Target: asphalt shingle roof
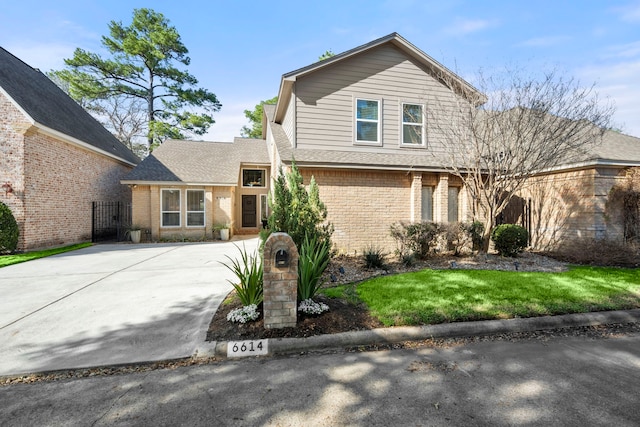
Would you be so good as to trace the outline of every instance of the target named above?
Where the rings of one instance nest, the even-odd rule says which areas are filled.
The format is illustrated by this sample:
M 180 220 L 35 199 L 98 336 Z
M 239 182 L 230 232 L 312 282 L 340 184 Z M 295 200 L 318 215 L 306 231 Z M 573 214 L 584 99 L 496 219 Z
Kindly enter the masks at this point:
M 46 75 L 28 65 L 4 49 L 0 47 L 0 87 L 37 123 L 72 137 L 121 159 L 134 164 L 140 163 L 140 159 L 79 105 L 50 80 Z
M 122 179 L 122 183 L 143 182 L 170 182 L 196 184 L 221 185 L 237 185 L 239 177 L 241 163 L 248 164 L 269 165 L 269 157 L 265 141 L 258 139 L 235 138 L 233 143 L 176 140 L 167 140 L 157 148 L 135 168 Z

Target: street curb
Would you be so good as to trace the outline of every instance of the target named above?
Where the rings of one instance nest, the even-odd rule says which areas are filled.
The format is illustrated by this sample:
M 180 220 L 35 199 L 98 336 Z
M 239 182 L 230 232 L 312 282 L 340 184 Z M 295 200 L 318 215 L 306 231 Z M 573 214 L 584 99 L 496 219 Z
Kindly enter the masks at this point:
M 353 331 L 334 334 L 312 336 L 307 338 L 288 338 L 268 339 L 268 356 L 320 350 L 324 350 L 380 344 L 391 344 L 409 341 L 417 341 L 433 338 L 442 338 L 487 335 L 492 334 L 516 332 L 529 332 L 568 327 L 593 326 L 616 323 L 635 323 L 640 322 L 640 309 L 633 310 L 584 313 L 540 317 L 451 323 L 425 326 L 381 328 L 363 331 Z M 227 352 L 228 342 L 206 342 L 197 348 L 193 357 L 200 358 L 212 357 L 221 358 L 227 358 Z

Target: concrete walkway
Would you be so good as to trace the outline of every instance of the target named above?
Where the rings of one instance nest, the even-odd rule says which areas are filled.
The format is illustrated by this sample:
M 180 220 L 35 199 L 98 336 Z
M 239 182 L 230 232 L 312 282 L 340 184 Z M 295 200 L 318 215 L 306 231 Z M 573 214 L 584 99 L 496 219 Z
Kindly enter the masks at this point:
M 227 281 L 234 275 L 219 262 L 226 261 L 225 254 L 236 258 L 239 253 L 234 244 L 244 245 L 251 251 L 257 247 L 258 238 L 240 242 L 173 244 L 126 244 L 100 245 L 0 269 L 0 376 L 63 369 L 190 357 L 205 338 L 208 325 L 215 310 L 232 287 Z

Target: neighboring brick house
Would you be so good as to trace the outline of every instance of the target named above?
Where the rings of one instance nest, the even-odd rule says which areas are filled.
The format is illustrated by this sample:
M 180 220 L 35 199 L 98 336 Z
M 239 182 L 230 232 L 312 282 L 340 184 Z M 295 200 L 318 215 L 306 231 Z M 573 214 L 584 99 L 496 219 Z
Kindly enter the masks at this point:
M 264 140 L 238 138 L 232 143 L 167 140 L 157 148 L 120 182 L 132 188 L 132 222 L 150 231 L 152 240 L 193 239 L 211 239 L 212 227 L 217 224 L 229 224 L 232 234 L 255 234 L 259 232 L 262 218 L 267 216 L 267 196 L 270 186 L 270 167 L 268 154 Z
M 119 183 L 120 179 L 138 163 L 139 159 L 100 124 L 42 73 L 26 64 L 0 47 L 0 200 L 10 207 L 19 225 L 20 235 L 18 248 L 22 250 L 55 246 L 91 240 L 92 227 L 91 201 L 120 200 L 129 201 L 129 189 Z
M 192 185 L 203 187 L 205 198 L 210 197 L 203 181 L 192 182 L 176 173 L 177 168 L 187 172 L 192 164 L 200 177 L 226 165 L 226 155 L 235 169 L 224 183 L 229 193 L 242 191 L 241 165 L 246 162 L 263 168 L 274 178 L 282 166 L 286 170 L 294 159 L 307 183 L 314 175 L 334 229 L 333 242 L 338 252 L 357 253 L 370 244 L 392 251 L 395 246 L 389 232 L 390 226 L 397 221 L 427 221 L 444 222 L 467 221 L 474 219 L 473 208 L 463 183 L 449 172 L 449 158 L 442 126 L 436 126 L 425 119 L 446 121 L 451 115 L 447 105 L 468 105 L 470 109 L 479 106 L 485 97 L 469 84 L 397 34 L 394 33 L 333 57 L 283 75 L 276 105 L 264 105 L 263 139 L 243 143 L 238 138 L 227 154 L 216 148 L 220 143 L 190 142 L 194 146 L 180 154 L 177 147 L 187 142 L 171 142 L 171 166 L 166 169 L 177 176 L 149 189 L 151 195 L 139 203 L 134 189 L 134 218 L 157 218 L 144 221 L 158 236 L 173 231 L 157 220 L 162 213 L 159 193 L 162 185 L 179 187 L 184 191 Z M 567 165 L 536 178 L 554 191 L 573 196 L 581 193 L 580 204 L 567 202 L 551 209 L 539 203 L 563 199 L 557 195 L 536 200 L 533 193 L 521 195 L 527 205 L 531 204 L 532 235 L 536 229 L 538 242 L 548 242 L 559 235 L 583 237 L 615 236 L 616 226 L 605 227 L 604 201 L 609 190 L 627 167 L 640 166 L 640 139 L 608 131 L 604 144 L 581 164 Z M 251 233 L 258 231 L 253 222 L 242 224 L 243 208 L 240 197 L 231 197 L 228 214 L 235 233 Z M 141 172 L 154 161 L 169 163 L 164 152 L 158 152 L 156 160 L 144 162 L 122 182 L 140 187 L 149 176 Z M 260 161 L 247 156 L 246 143 L 260 153 Z M 552 224 L 548 217 L 550 212 L 560 212 Z M 270 180 L 266 180 L 261 195 L 266 194 Z M 182 224 L 175 231 L 186 232 Z M 187 215 L 182 201 L 182 216 Z M 212 150 L 219 154 L 204 155 Z

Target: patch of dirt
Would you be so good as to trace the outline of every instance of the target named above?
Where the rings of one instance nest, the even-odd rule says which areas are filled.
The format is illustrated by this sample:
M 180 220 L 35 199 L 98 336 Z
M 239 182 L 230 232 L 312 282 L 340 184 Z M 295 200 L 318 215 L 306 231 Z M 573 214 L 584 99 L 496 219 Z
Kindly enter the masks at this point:
M 229 322 L 226 318 L 229 311 L 241 307 L 240 301 L 235 295 L 235 291 L 229 295 L 216 312 L 210 324 L 207 335 L 207 341 L 228 341 L 273 338 L 300 338 L 324 334 L 333 334 L 342 332 L 373 329 L 384 326 L 378 320 L 370 316 L 365 306 L 340 299 L 333 299 L 318 295 L 313 300 L 327 304 L 331 310 L 320 315 L 311 316 L 299 313 L 297 327 L 265 330 L 262 317 L 256 321 L 243 324 Z M 567 264 L 547 257 L 531 253 L 523 253 L 517 258 L 506 258 L 493 254 L 487 254 L 465 257 L 439 256 L 418 262 L 411 267 L 407 267 L 398 262 L 388 261 L 384 269 L 366 269 L 360 257 L 341 256 L 333 258 L 323 276 L 326 287 L 359 282 L 378 276 L 419 270 L 427 268 L 438 269 L 483 269 L 556 272 L 567 270 Z M 262 306 L 258 310 L 263 313 Z

